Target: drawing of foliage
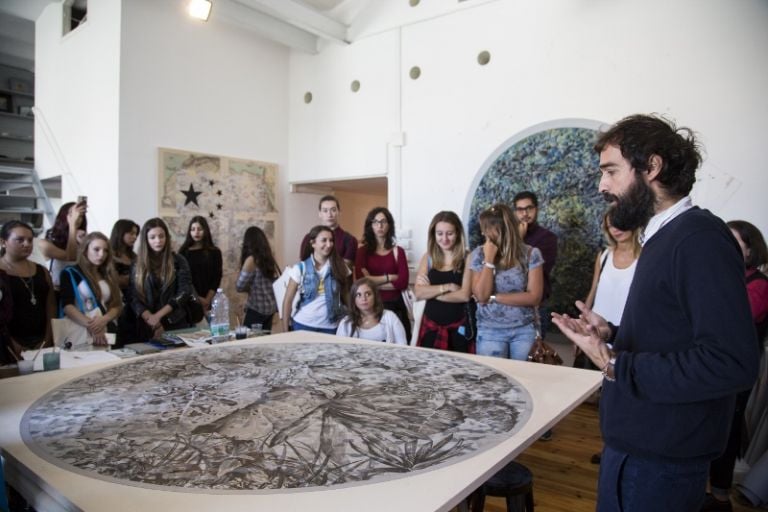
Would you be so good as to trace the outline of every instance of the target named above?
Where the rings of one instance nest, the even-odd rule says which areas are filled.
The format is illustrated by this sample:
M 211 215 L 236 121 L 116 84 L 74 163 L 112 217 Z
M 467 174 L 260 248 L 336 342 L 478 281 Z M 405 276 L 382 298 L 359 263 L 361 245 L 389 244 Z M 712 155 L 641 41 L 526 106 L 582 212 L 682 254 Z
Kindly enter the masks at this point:
M 524 389 L 511 379 L 483 365 L 447 354 L 387 346 L 366 346 L 308 343 L 288 345 L 235 346 L 170 354 L 122 364 L 82 376 L 51 391 L 28 410 L 23 419 L 23 437 L 32 450 L 53 463 L 91 473 L 98 478 L 127 480 L 136 485 L 254 492 L 262 490 L 345 485 L 430 469 L 494 445 L 517 431 L 530 415 L 530 400 Z

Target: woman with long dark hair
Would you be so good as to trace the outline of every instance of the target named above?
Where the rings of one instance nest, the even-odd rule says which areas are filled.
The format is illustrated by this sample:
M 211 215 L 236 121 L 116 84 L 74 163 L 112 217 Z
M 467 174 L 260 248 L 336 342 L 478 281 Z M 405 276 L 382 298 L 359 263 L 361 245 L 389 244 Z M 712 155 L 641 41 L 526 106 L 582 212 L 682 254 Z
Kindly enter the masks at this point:
M 290 276 L 283 301 L 283 309 L 282 326 L 284 331 L 293 330 L 306 330 L 331 334 L 335 334 L 340 320 L 346 314 L 347 286 L 349 270 L 344 261 L 335 251 L 333 230 L 327 226 L 319 225 L 311 229 L 309 235 L 309 244 L 302 247 L 301 261 L 290 269 Z M 293 300 L 297 293 L 300 295 L 296 310 L 293 310 Z
M 126 219 L 120 219 L 114 225 L 111 232 L 110 241 L 112 260 L 117 276 L 123 302 L 123 307 L 117 322 L 116 346 L 121 346 L 126 343 L 132 342 L 136 332 L 136 318 L 130 305 L 130 275 L 137 256 L 133 249 L 140 231 L 140 226 L 132 220 Z
M 470 268 L 472 272 L 472 291 L 478 302 L 477 317 L 477 337 L 476 350 L 477 354 L 521 360 L 526 360 L 535 339 L 534 311 L 540 302 L 543 294 L 543 258 L 539 250 L 524 244 L 519 232 L 517 218 L 506 204 L 497 204 L 479 214 L 479 224 L 486 242 L 473 251 L 470 257 Z
M 79 247 L 76 265 L 65 268 L 61 277 L 61 301 L 65 315 L 72 321 L 86 328 L 95 345 L 107 345 L 106 333 L 116 333 L 116 321 L 123 306 L 117 275 L 113 267 L 109 240 L 101 232 L 94 232 L 87 235 Z
M 52 333 L 50 320 L 54 317 L 56 306 L 53 286 L 49 272 L 42 266 L 33 262 L 29 258 L 33 249 L 34 232 L 28 224 L 18 221 L 7 221 L 0 229 L 0 268 L 5 274 L 6 287 L 11 291 L 13 308 L 10 321 L 7 327 L 10 338 L 8 347 L 18 358 L 23 350 L 37 349 L 41 344 L 52 345 Z
M 396 245 L 395 224 L 394 218 L 386 207 L 376 207 L 369 212 L 365 221 L 363 243 L 357 250 L 354 270 L 356 279 L 369 276 L 377 287 L 384 303 L 384 307 L 392 311 L 397 315 L 404 327 L 409 340 L 411 335 L 411 324 L 408 310 L 402 297 L 402 292 L 408 288 L 409 274 L 405 251 L 400 247 Z
M 55 290 L 59 290 L 61 271 L 67 266 L 74 264 L 77 254 L 78 236 L 83 237 L 87 231 L 87 220 L 86 216 L 87 204 L 83 201 L 77 203 L 69 202 L 61 205 L 53 226 L 46 231 L 45 238 L 39 241 L 40 250 L 44 257 L 50 260 L 50 271 Z
M 161 218 L 154 218 L 145 222 L 140 233 L 140 244 L 136 262 L 131 277 L 131 306 L 137 317 L 137 341 L 145 341 L 161 334 L 167 329 L 179 329 L 191 326 L 184 318 L 174 324 L 163 324 L 163 319 L 180 306 L 176 301 L 183 293 L 190 297 L 195 293 L 191 279 L 189 265 L 183 256 L 172 253 L 169 228 Z
M 140 230 L 140 226 L 132 220 L 126 219 L 119 219 L 113 226 L 110 237 L 111 256 L 116 272 L 118 276 L 118 280 L 121 290 L 125 290 L 129 285 L 131 268 L 135 261 L 137 256 L 134 250 L 135 243 L 138 238 Z
M 426 300 L 417 342 L 417 346 L 463 352 L 470 352 L 472 340 L 466 330 L 467 303 L 470 299 L 471 291 L 471 274 L 467 269 L 468 265 L 463 226 L 458 216 L 452 211 L 441 211 L 434 216 L 429 226 L 427 252 L 422 256 L 417 272 L 417 277 L 414 291 L 417 299 Z
M 277 305 L 272 284 L 280 275 L 280 270 L 277 264 L 267 237 L 259 227 L 250 226 L 244 234 L 241 253 L 241 270 L 236 283 L 236 291 L 241 292 L 247 292 L 248 296 L 245 306 L 245 312 L 244 325 L 249 326 L 257 323 L 262 325 L 263 330 L 271 330 L 273 316 L 277 311 Z
M 403 325 L 393 312 L 385 309 L 376 286 L 370 278 L 362 278 L 355 281 L 350 289 L 349 313 L 339 324 L 336 334 L 342 336 L 403 345 L 408 343 Z
M 189 264 L 192 276 L 192 281 L 199 300 L 205 311 L 210 310 L 212 300 L 221 283 L 223 265 L 221 252 L 214 244 L 208 223 L 203 216 L 195 216 L 190 220 L 185 240 L 179 250 L 179 254 L 183 256 Z

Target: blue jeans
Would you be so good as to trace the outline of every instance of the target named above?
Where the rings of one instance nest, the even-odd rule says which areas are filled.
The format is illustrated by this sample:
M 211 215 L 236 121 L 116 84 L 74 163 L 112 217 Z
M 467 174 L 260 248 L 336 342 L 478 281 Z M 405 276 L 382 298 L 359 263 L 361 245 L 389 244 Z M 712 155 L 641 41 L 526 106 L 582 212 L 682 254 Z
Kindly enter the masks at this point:
M 291 331 L 307 331 L 323 333 L 335 335 L 337 328 L 323 328 L 308 326 L 295 321 L 296 320 L 291 320 Z
M 532 346 L 535 340 L 535 329 L 533 324 L 529 324 L 511 328 L 493 328 L 478 326 L 478 331 L 476 343 L 476 354 L 497 357 L 519 360 L 526 360 Z
M 648 460 L 615 450 L 606 445 L 603 450 L 600 465 L 597 512 L 698 512 L 704 500 L 709 466 L 709 462 L 665 462 Z

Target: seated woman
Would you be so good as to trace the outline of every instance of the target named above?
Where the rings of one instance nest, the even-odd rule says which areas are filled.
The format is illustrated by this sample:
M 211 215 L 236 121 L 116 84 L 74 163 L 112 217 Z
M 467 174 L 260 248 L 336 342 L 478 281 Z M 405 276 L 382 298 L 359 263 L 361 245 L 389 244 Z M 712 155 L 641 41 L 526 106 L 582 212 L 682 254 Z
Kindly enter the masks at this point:
M 543 293 L 543 258 L 539 250 L 526 245 L 520 237 L 517 218 L 506 204 L 497 204 L 479 214 L 479 224 L 486 242 L 473 251 L 470 258 L 470 267 L 472 274 L 472 291 L 478 302 L 477 319 L 477 354 L 520 360 L 526 360 L 535 339 L 534 310 L 541 300 Z
M 335 251 L 333 231 L 328 226 L 319 225 L 312 228 L 309 234 L 309 244 L 302 248 L 302 261 L 291 268 L 288 283 L 283 301 L 283 310 L 282 325 L 283 331 L 294 330 L 305 330 L 330 334 L 335 334 L 340 320 L 346 313 L 347 286 L 349 270 L 344 261 Z M 300 294 L 296 310 L 293 310 L 293 300 L 297 293 Z
M 352 286 L 350 292 L 350 304 L 349 313 L 339 324 L 336 335 L 404 345 L 408 342 L 404 328 L 397 316 L 391 311 L 385 309 L 373 280 L 369 278 L 360 278 Z
M 245 309 L 244 325 L 249 326 L 257 323 L 262 325 L 262 329 L 267 331 L 271 330 L 273 316 L 278 311 L 272 283 L 280 276 L 280 269 L 276 262 L 267 237 L 261 229 L 255 226 L 251 226 L 245 231 L 241 254 L 241 270 L 236 283 L 236 291 L 241 292 L 248 292 Z
M 221 283 L 222 275 L 222 253 L 214 244 L 208 223 L 203 216 L 195 216 L 190 220 L 185 240 L 178 252 L 187 260 L 191 272 L 193 285 L 199 300 L 206 312 L 210 310 L 212 300 Z
M 138 319 L 136 341 L 146 341 L 160 335 L 166 330 L 180 329 L 192 326 L 183 315 L 172 323 L 164 319 L 180 307 L 177 300 L 185 295 L 191 298 L 195 293 L 191 279 L 189 266 L 184 257 L 172 252 L 169 229 L 161 218 L 153 218 L 144 223 L 140 235 L 139 251 L 130 282 L 131 306 Z
M 464 230 L 460 219 L 453 211 L 442 211 L 435 215 L 430 224 L 428 234 L 428 251 L 422 256 L 417 272 L 417 277 L 414 291 L 417 299 L 427 300 L 422 318 L 417 345 L 425 347 L 469 353 L 472 340 L 466 337 L 465 324 L 467 312 L 466 307 L 471 295 L 471 274 L 467 269 L 468 263 L 464 240 Z
M 8 346 L 17 357 L 25 350 L 36 349 L 42 345 L 52 345 L 52 333 L 50 320 L 54 317 L 56 308 L 53 286 L 49 272 L 42 266 L 33 262 L 28 259 L 33 249 L 34 232 L 30 226 L 20 221 L 8 221 L 0 229 L 0 269 L 5 273 L 6 287 L 10 289 L 13 307 L 7 329 L 10 338 Z
M 365 221 L 363 243 L 357 250 L 354 269 L 356 279 L 363 277 L 370 277 L 379 290 L 386 309 L 393 311 L 401 321 L 405 329 L 407 338 L 411 337 L 411 324 L 407 307 L 402 297 L 402 291 L 408 288 L 409 275 L 405 251 L 395 244 L 395 222 L 389 210 L 383 207 L 376 207 L 369 212 Z
M 130 219 L 120 219 L 114 224 L 110 238 L 110 243 L 112 259 L 117 276 L 123 302 L 123 307 L 117 322 L 117 334 L 116 347 L 133 341 L 136 333 L 136 318 L 130 306 L 130 296 L 129 292 L 131 271 L 137 256 L 133 249 L 141 227 Z
M 53 226 L 46 232 L 45 239 L 39 241 L 40 250 L 44 257 L 50 260 L 50 271 L 54 286 L 57 291 L 60 286 L 60 274 L 64 268 L 75 263 L 79 241 L 78 237 L 82 238 L 87 231 L 87 221 L 86 214 L 87 206 L 85 202 L 68 202 L 61 206 Z
M 113 267 L 108 238 L 100 232 L 94 232 L 87 235 L 79 247 L 76 265 L 65 268 L 61 276 L 61 301 L 65 315 L 74 322 L 86 328 L 94 345 L 107 345 L 107 332 L 113 333 L 117 330 L 115 322 L 122 308 L 122 300 L 116 273 Z

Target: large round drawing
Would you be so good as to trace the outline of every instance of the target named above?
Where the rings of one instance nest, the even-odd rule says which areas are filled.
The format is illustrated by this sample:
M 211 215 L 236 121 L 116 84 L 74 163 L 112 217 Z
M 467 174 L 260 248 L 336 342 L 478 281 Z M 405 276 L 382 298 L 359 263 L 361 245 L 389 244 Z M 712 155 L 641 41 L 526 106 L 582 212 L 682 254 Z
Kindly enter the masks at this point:
M 446 353 L 383 345 L 317 343 L 266 344 L 182 351 L 124 363 L 79 377 L 52 390 L 29 408 L 22 421 L 23 439 L 34 452 L 54 464 L 79 473 L 124 484 L 181 491 L 272 493 L 378 482 L 450 464 L 497 445 L 520 429 L 530 416 L 532 406 L 530 395 L 519 383 L 485 365 Z

